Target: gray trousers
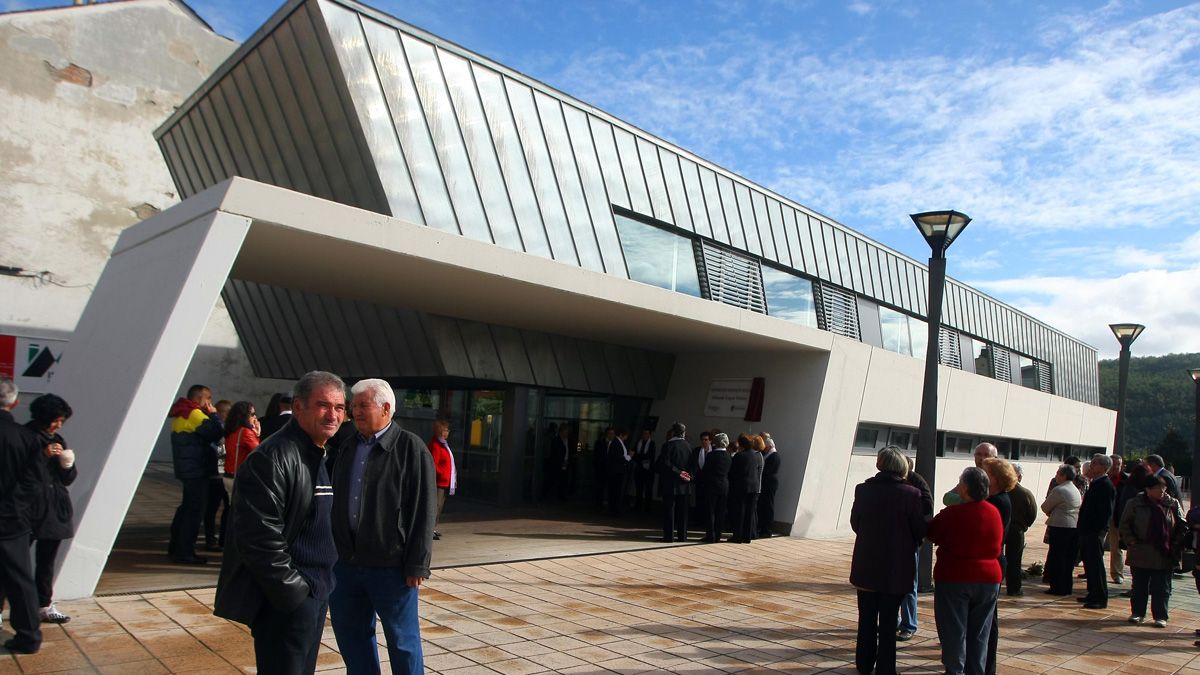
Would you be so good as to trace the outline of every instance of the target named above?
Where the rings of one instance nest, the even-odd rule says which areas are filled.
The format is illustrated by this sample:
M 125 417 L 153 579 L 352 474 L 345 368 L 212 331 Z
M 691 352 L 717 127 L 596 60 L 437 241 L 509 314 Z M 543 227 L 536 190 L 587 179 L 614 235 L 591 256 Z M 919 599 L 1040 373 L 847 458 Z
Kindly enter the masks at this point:
M 935 620 L 942 651 L 942 662 L 946 672 L 951 675 L 982 675 L 986 667 L 988 644 L 1000 586 L 996 583 L 954 583 L 938 582 L 935 587 Z

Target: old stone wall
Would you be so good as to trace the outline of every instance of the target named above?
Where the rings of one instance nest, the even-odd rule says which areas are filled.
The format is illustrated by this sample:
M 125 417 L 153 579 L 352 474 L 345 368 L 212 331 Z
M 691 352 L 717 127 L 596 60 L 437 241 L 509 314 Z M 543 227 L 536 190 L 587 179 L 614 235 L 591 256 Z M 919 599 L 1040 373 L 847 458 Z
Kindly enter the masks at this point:
M 69 338 L 120 231 L 180 201 L 152 133 L 237 45 L 213 32 L 185 8 L 170 0 L 132 0 L 0 15 L 0 205 L 0 266 L 22 269 L 21 276 L 0 275 L 0 334 Z M 186 380 L 210 384 L 218 398 L 249 399 L 264 407 L 268 396 L 287 384 L 254 378 L 224 306 L 219 304 L 210 317 Z M 103 395 L 103 383 L 97 383 L 97 395 Z M 71 358 L 69 343 L 62 358 Z

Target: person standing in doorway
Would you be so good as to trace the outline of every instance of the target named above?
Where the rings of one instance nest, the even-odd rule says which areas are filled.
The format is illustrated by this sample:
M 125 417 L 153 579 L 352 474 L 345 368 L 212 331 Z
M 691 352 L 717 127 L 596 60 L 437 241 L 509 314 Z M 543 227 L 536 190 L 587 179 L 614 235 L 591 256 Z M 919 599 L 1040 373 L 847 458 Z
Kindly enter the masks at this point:
M 602 435 L 595 440 L 592 449 L 592 468 L 594 505 L 597 511 L 602 512 L 604 508 L 605 495 L 607 490 L 608 449 L 615 437 L 615 428 L 607 427 Z
M 618 429 L 615 434 L 606 451 L 607 462 L 606 475 L 607 495 L 610 513 L 618 516 L 623 513 L 625 494 L 625 482 L 629 465 L 632 460 L 632 454 L 626 445 L 629 432 L 624 429 Z
M 641 511 L 648 510 L 653 500 L 653 488 L 657 455 L 655 443 L 650 429 L 643 429 L 635 446 L 633 459 L 635 490 L 635 510 Z M 660 488 L 665 503 L 669 496 L 664 486 Z
M 231 508 L 231 525 L 215 596 L 214 615 L 250 626 L 258 672 L 263 675 L 313 674 L 334 581 L 333 567 L 338 558 L 331 522 L 334 494 L 326 463 L 326 446 L 343 422 L 346 410 L 344 382 L 331 372 L 313 371 L 303 376 L 295 385 L 293 421 L 264 441 L 244 462 L 236 475 Z
M 732 457 L 730 475 L 730 498 L 733 505 L 731 516 L 733 529 L 732 543 L 750 544 L 756 531 L 757 503 L 761 489 L 763 462 L 762 454 L 756 450 L 752 440 L 746 433 L 738 436 L 738 452 Z
M 433 429 L 433 436 L 428 446 L 431 453 L 435 470 L 437 491 L 435 520 L 432 536 L 433 540 L 440 540 L 442 534 L 436 529 L 448 495 L 453 495 L 456 489 L 456 469 L 453 455 L 448 443 L 450 427 L 448 420 L 439 419 L 434 422 Z

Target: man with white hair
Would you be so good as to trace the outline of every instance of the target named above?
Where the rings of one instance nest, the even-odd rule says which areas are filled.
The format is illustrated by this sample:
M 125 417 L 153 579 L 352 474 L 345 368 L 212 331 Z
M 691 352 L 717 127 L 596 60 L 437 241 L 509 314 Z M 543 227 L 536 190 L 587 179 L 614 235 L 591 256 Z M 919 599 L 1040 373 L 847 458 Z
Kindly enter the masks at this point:
M 349 673 L 381 673 L 376 638 L 376 615 L 383 626 L 392 673 L 423 673 L 423 662 L 418 613 L 418 590 L 424 579 L 429 578 L 437 499 L 436 476 L 432 455 L 420 437 L 394 423 L 395 395 L 390 385 L 382 379 L 365 379 L 353 385 L 351 409 L 356 434 L 342 442 L 332 473 L 334 491 L 333 530 L 338 552 L 335 573 L 337 584 L 330 602 L 332 624 L 341 655 Z
M 38 601 L 29 549 L 33 524 L 39 519 L 44 505 L 38 497 L 42 476 L 42 444 L 32 432 L 15 422 L 11 411 L 18 403 L 18 388 L 12 380 L 4 378 L 0 380 L 0 578 L 2 589 L 10 601 L 10 624 L 16 635 L 3 644 L 11 652 L 26 654 L 37 653 L 42 641 Z

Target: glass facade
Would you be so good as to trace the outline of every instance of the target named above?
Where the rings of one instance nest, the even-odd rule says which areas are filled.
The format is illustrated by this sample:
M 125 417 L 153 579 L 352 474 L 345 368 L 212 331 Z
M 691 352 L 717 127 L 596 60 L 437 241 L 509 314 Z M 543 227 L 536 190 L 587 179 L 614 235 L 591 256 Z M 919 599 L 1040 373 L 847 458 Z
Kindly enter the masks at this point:
M 663 229 L 620 215 L 615 215 L 616 223 L 631 279 L 659 287 L 700 297 L 701 293 L 692 242 L 688 239 L 671 233 Z
M 783 267 L 810 280 L 832 284 L 911 318 L 925 315 L 927 275 L 924 266 L 803 207 L 551 88 L 400 21 L 336 0 L 311 0 L 276 18 L 236 60 L 223 67 L 155 133 L 181 195 L 188 197 L 234 174 L 245 176 L 598 271 L 637 278 L 612 214 L 613 205 L 677 231 L 679 237 L 700 237 Z M 943 324 L 976 341 L 1027 357 L 1034 366 L 1015 360 L 1007 371 L 1060 395 L 1092 404 L 1099 402 L 1095 349 L 953 279 L 948 279 Z M 908 326 L 907 353 L 923 354 L 917 331 Z M 898 321 L 892 321 L 892 347 L 906 349 Z
M 797 275 L 775 269 L 764 265 L 761 270 L 766 297 L 768 315 L 780 318 L 809 327 L 817 328 L 816 310 L 811 281 Z

